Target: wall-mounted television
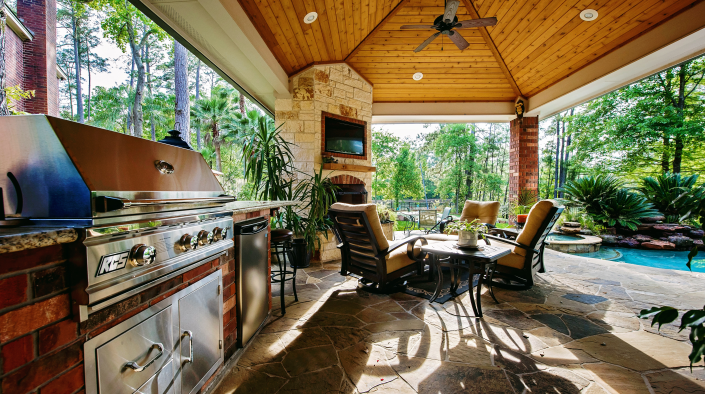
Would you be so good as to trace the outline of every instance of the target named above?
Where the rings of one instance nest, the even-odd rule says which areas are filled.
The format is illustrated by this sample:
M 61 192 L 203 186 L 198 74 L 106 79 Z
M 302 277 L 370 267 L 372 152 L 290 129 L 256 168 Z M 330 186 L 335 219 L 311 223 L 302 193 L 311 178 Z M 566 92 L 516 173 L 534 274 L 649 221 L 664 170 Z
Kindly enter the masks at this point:
M 335 155 L 358 156 L 365 159 L 366 154 L 365 150 L 366 146 L 366 126 L 365 122 L 355 120 L 347 121 L 339 118 L 342 117 L 329 114 L 323 114 L 324 132 L 325 139 L 324 142 L 324 151 Z

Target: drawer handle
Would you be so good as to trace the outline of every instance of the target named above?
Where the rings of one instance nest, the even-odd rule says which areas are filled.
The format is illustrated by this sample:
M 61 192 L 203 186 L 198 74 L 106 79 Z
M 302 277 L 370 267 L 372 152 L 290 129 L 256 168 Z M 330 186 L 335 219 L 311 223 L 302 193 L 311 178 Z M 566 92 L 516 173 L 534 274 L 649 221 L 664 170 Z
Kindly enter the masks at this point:
M 189 336 L 189 357 L 183 360 L 183 364 L 193 363 L 193 335 L 191 331 L 187 330 L 185 331 L 184 331 L 181 337 L 182 341 L 185 336 Z
M 126 363 L 125 367 L 133 370 L 136 372 L 141 372 L 152 364 L 163 355 L 163 345 L 160 343 L 154 343 L 150 348 L 150 350 L 154 349 L 158 349 L 159 353 L 153 358 L 149 361 L 143 366 L 141 366 L 133 361 Z

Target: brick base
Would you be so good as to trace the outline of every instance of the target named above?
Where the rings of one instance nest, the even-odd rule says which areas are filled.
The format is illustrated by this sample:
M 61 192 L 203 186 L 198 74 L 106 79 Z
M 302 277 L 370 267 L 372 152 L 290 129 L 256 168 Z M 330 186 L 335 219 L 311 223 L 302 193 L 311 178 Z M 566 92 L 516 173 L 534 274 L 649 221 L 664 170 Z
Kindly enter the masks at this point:
M 522 119 L 514 119 L 510 124 L 510 152 L 509 175 L 508 202 L 512 202 L 516 201 L 519 191 L 525 189 L 538 192 L 539 150 L 539 140 L 538 117 L 525 117 Z
M 2 394 L 49 393 L 77 393 L 84 385 L 83 346 L 85 342 L 218 270 L 222 270 L 224 314 L 223 318 L 225 359 L 229 358 L 236 350 L 236 321 L 235 294 L 236 272 L 235 249 L 230 249 L 224 255 L 174 278 L 91 315 L 88 320 L 80 323 L 76 322 L 71 313 L 70 285 L 65 274 L 68 252 L 76 245 L 64 244 L 1 255 L 0 280 L 0 352 L 0 384 Z M 261 216 L 269 218 L 270 210 L 264 210 L 234 216 L 235 222 Z M 271 291 L 270 287 L 269 302 L 271 310 Z

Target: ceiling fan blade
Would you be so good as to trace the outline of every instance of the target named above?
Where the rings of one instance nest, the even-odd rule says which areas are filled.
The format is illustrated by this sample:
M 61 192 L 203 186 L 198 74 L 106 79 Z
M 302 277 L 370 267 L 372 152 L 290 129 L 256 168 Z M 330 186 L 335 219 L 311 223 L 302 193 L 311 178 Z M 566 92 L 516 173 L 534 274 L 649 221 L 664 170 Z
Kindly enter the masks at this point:
M 449 23 L 453 21 L 455 17 L 457 10 L 459 6 L 459 0 L 448 0 L 446 4 L 445 10 L 444 14 L 443 19 L 445 23 Z
M 456 28 L 471 28 L 485 26 L 493 26 L 497 24 L 497 17 L 493 17 L 489 18 L 484 18 L 462 21 L 454 26 Z
M 425 48 L 428 45 L 436 38 L 442 33 L 438 32 L 437 32 L 424 41 L 424 42 L 415 49 L 414 52 L 418 53 L 419 52 Z
M 410 29 L 435 29 L 435 26 L 429 25 L 404 25 L 399 28 L 403 30 Z
M 458 32 L 452 31 L 451 31 L 448 36 L 451 41 L 461 50 L 462 50 L 466 49 L 469 45 L 469 44 Z

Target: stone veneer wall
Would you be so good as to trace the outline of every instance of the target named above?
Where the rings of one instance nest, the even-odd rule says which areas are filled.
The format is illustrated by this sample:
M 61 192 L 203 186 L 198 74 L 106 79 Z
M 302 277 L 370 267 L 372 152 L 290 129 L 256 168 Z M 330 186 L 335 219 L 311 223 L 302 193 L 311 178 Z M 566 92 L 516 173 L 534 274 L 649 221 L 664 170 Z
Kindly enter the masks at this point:
M 345 158 L 337 158 L 339 163 L 371 166 L 370 146 L 371 142 L 372 98 L 372 86 L 345 64 L 314 66 L 290 78 L 291 98 L 277 99 L 275 103 L 275 121 L 277 125 L 283 124 L 282 138 L 297 145 L 291 150 L 294 155 L 296 168 L 307 174 L 312 174 L 321 167 L 321 157 L 322 111 L 333 113 L 367 122 L 367 146 L 368 160 Z M 320 252 L 317 256 L 322 261 L 332 261 L 340 258 L 340 254 L 335 246 L 337 242 L 330 231 L 327 240 L 321 235 L 322 244 Z M 369 192 L 373 173 L 367 172 L 335 171 L 324 171 L 325 176 L 351 175 L 362 180 Z

